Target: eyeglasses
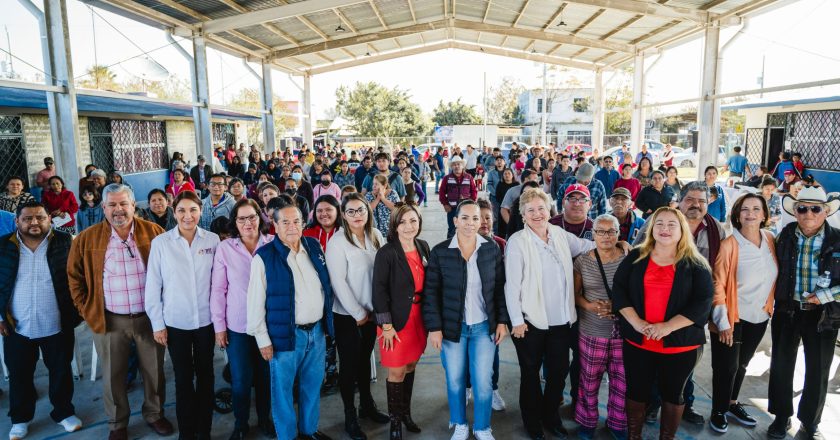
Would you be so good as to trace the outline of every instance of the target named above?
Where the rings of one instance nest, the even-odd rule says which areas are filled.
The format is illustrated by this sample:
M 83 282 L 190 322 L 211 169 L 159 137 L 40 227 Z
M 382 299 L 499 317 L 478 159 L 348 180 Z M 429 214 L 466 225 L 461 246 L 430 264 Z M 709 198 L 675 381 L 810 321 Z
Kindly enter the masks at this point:
M 367 212 L 367 208 L 363 206 L 357 209 L 347 209 L 345 210 L 345 214 L 349 217 L 364 216 Z
M 593 230 L 594 233 L 598 236 L 604 237 L 605 236 L 614 236 L 616 235 L 620 232 L 614 229 L 610 229 L 608 230 Z
M 590 201 L 590 198 L 585 198 L 569 197 L 565 199 L 566 201 L 572 204 L 583 204 Z
M 122 244 L 126 247 L 126 249 L 132 259 L 136 257 L 135 256 L 133 253 L 131 248 L 127 242 L 127 240 L 123 241 L 122 240 Z
M 239 224 L 254 223 L 258 221 L 258 216 L 256 215 L 249 215 L 251 216 L 237 217 L 236 218 L 236 222 Z
M 823 210 L 823 206 L 821 205 L 811 205 L 813 206 L 798 205 L 796 208 L 796 213 L 804 215 L 805 214 L 810 210 L 813 214 L 818 214 L 822 212 Z

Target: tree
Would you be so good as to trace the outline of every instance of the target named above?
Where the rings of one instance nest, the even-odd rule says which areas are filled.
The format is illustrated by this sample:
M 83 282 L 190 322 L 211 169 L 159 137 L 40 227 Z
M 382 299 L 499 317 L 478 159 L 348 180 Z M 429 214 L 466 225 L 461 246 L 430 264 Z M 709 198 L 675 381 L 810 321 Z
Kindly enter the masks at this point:
M 631 130 L 631 124 L 632 110 L 625 110 L 623 111 L 605 113 L 605 134 L 628 134 Z M 633 91 L 628 82 L 624 81 L 616 89 L 607 89 L 605 109 L 628 108 L 632 106 Z
M 435 109 L 431 120 L 438 126 L 469 125 L 481 124 L 481 119 L 476 112 L 473 105 L 462 104 L 460 98 L 455 102 L 447 102 L 445 105 L 441 99 Z
M 146 92 L 151 94 L 160 99 L 190 102 L 191 98 L 191 86 L 189 81 L 176 75 L 170 75 L 166 80 L 160 81 L 151 81 L 135 78 L 123 84 L 123 88 L 125 92 Z
M 407 92 L 396 87 L 390 89 L 374 82 L 358 83 L 351 89 L 343 85 L 336 90 L 336 108 L 340 114 L 349 121 L 360 136 L 373 137 L 384 137 L 387 143 L 391 143 L 391 138 L 399 136 L 420 136 L 430 131 L 431 124 L 418 105 L 410 101 L 410 97 Z
M 510 77 L 504 77 L 499 85 L 490 87 L 487 96 L 487 122 L 496 124 L 517 125 L 524 124 L 524 118 L 521 114 L 518 104 L 519 95 L 526 89 L 514 78 Z
M 80 88 L 104 90 L 119 92 L 123 91 L 123 86 L 116 81 L 117 75 L 110 70 L 108 66 L 100 65 L 94 65 L 86 69 L 86 74 L 76 81 L 76 86 Z

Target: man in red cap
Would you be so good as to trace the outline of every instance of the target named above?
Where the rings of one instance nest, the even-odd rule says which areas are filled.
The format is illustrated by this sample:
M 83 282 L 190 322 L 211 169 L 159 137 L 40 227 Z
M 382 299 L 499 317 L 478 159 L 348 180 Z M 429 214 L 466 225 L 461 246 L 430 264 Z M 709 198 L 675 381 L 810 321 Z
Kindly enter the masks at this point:
M 779 186 L 779 192 L 784 193 L 790 193 L 790 187 L 799 180 L 798 176 L 795 170 L 790 169 L 785 171 L 784 172 L 784 179 Z
M 593 239 L 592 234 L 593 222 L 588 216 L 592 204 L 589 189 L 584 185 L 577 183 L 568 186 L 565 191 L 562 204 L 563 208 L 562 213 L 549 220 L 550 223 L 560 227 L 572 234 L 578 237 L 590 240 Z

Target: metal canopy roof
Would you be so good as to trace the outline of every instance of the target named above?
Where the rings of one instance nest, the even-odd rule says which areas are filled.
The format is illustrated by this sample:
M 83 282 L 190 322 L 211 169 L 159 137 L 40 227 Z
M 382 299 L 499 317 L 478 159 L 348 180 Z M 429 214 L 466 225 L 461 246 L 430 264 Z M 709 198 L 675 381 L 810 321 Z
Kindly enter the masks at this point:
M 280 70 L 299 75 L 322 73 L 379 61 L 450 48 L 488 53 L 590 70 L 609 70 L 629 62 L 635 52 L 666 47 L 702 33 L 706 26 L 716 21 L 723 25 L 736 24 L 745 16 L 781 0 L 394 0 L 83 0 L 90 4 L 187 36 L 203 33 L 212 47 L 254 61 L 267 60 Z

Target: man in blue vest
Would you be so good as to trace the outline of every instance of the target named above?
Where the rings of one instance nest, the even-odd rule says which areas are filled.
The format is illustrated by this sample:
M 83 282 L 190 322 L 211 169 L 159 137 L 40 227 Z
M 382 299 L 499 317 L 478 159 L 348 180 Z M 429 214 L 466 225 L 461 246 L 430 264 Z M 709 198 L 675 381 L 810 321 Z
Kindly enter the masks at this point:
M 303 236 L 303 215 L 296 205 L 288 205 L 274 211 L 272 218 L 277 235 L 273 241 L 259 249 L 252 260 L 247 299 L 247 332 L 255 337 L 262 356 L 270 365 L 272 404 L 272 415 L 279 440 L 329 440 L 329 437 L 318 431 L 320 394 L 321 384 L 324 378 L 325 348 L 325 332 L 334 337 L 332 308 L 333 294 L 323 252 L 317 240 Z M 299 379 L 298 417 L 296 422 L 292 391 L 296 375 Z

